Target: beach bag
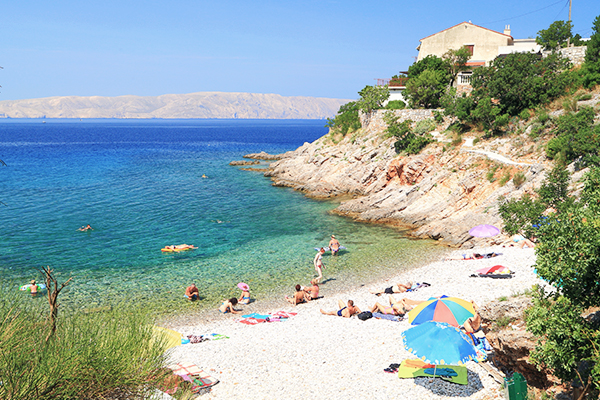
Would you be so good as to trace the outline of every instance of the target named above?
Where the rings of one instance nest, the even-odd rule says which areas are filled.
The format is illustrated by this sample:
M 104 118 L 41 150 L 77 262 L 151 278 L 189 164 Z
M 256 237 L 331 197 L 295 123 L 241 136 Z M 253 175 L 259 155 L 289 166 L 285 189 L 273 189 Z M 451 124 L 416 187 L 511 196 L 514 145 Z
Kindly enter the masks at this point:
M 373 314 L 369 311 L 366 311 L 359 313 L 358 316 L 359 319 L 364 321 L 373 317 Z

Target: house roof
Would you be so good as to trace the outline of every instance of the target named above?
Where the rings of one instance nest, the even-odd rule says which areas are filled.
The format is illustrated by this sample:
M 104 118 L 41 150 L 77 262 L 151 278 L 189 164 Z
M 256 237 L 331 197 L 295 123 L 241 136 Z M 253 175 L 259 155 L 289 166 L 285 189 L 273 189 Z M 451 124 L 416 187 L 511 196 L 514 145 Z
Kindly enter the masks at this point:
M 420 39 L 420 42 L 428 38 L 449 30 L 464 24 L 466 24 L 483 29 L 496 33 L 500 35 L 508 37 L 512 39 L 514 38 L 510 35 L 507 35 L 503 33 L 499 32 L 483 27 L 465 21 L 448 28 L 441 31 L 428 36 L 424 38 Z

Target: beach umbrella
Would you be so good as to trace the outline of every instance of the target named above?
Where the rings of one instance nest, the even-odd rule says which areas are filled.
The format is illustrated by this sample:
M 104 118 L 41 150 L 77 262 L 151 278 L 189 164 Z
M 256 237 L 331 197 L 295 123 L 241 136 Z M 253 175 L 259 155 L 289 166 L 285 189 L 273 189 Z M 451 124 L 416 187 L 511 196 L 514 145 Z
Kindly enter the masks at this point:
M 490 225 L 482 224 L 484 225 L 480 225 L 476 226 L 469 230 L 469 234 L 472 236 L 484 238 L 485 237 L 491 237 L 499 234 L 500 230 L 494 226 Z
M 462 299 L 454 297 L 443 296 L 439 298 L 432 298 L 415 306 L 408 314 L 409 318 L 409 322 L 413 325 L 418 325 L 430 321 L 444 322 L 456 327 L 461 326 L 469 318 L 474 316 L 475 312 L 472 303 Z
M 500 273 L 508 269 L 507 267 L 500 265 L 495 265 L 495 266 L 483 268 L 476 270 L 477 273 L 481 274 Z
M 411 328 L 402 333 L 402 338 L 404 346 L 407 350 L 426 362 L 434 364 L 461 364 L 477 358 L 477 353 L 476 349 L 466 334 L 459 329 L 448 324 L 431 321 Z

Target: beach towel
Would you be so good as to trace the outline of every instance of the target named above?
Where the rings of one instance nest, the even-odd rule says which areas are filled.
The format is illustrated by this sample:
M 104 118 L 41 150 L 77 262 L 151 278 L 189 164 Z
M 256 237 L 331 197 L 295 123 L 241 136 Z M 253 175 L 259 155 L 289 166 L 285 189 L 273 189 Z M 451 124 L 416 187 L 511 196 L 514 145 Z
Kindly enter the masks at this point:
M 434 377 L 434 370 L 435 372 L 435 377 L 454 383 L 465 385 L 468 385 L 468 374 L 466 366 L 458 366 L 450 365 L 436 366 L 417 359 L 418 360 L 412 360 L 404 360 L 398 369 L 398 377 L 401 378 L 428 377 Z M 437 372 L 441 371 L 444 375 Z
M 268 314 L 264 315 L 255 313 L 253 313 L 241 316 L 244 317 L 237 322 L 249 325 L 255 325 L 260 323 L 269 322 L 277 322 L 282 321 L 292 316 L 298 315 L 296 314 L 298 313 L 279 311 L 272 314 Z
M 406 291 L 408 292 L 412 292 L 418 290 L 418 289 L 423 287 L 427 287 L 432 286 L 428 283 L 424 282 L 420 283 L 413 284 L 411 288 Z
M 469 276 L 471 277 L 479 277 L 497 279 L 509 279 L 513 277 L 514 272 L 512 272 L 508 274 L 473 274 Z
M 391 321 L 395 321 L 397 322 L 402 320 L 404 318 L 402 317 L 401 317 L 393 315 L 380 313 L 374 312 L 376 313 L 371 313 L 373 314 L 373 318 L 389 320 Z
M 196 393 L 202 389 L 206 389 L 217 384 L 219 380 L 206 373 L 206 372 L 193 363 L 186 362 L 169 365 L 168 368 L 172 369 L 174 374 L 181 376 L 186 381 L 192 383 L 192 392 Z

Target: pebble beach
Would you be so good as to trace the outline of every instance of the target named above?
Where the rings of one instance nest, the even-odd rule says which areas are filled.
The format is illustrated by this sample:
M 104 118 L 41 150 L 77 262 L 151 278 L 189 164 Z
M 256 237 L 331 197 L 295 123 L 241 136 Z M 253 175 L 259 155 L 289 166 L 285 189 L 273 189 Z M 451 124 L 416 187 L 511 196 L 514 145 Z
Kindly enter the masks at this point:
M 320 293 L 323 298 L 293 307 L 284 300 L 269 304 L 270 310 L 261 309 L 259 298 L 252 304 L 235 307 L 245 313 L 286 311 L 298 314 L 286 320 L 249 325 L 238 322 L 243 314 L 220 314 L 217 310 L 211 311 L 207 317 L 172 321 L 163 325 L 185 335 L 205 335 L 213 333 L 224 335 L 229 338 L 179 346 L 169 350 L 170 362 L 192 362 L 221 381 L 208 392 L 202 395 L 202 399 L 279 399 L 300 398 L 323 399 L 445 399 L 450 398 L 491 399 L 502 398 L 502 388 L 479 363 L 470 360 L 467 365 L 469 385 L 460 385 L 426 377 L 401 379 L 395 374 L 383 371 L 391 364 L 416 357 L 403 348 L 401 333 L 411 327 L 407 319 L 398 322 L 374 318 L 364 321 L 355 317 L 345 318 L 320 314 L 320 310 L 337 310 L 338 299 L 345 302 L 351 298 L 362 311 L 369 310 L 377 301 L 387 304 L 387 295 L 377 296 L 369 291 L 391 286 L 395 283 L 426 282 L 431 285 L 412 292 L 393 295 L 398 299 L 426 300 L 431 297 L 446 295 L 472 300 L 481 307 L 500 298 L 523 293 L 535 284 L 544 284 L 534 273 L 535 249 L 495 246 L 449 252 L 448 257 L 459 257 L 466 253 L 500 253 L 498 257 L 476 260 L 440 260 L 375 283 L 366 284 L 349 292 L 331 292 L 327 286 L 327 269 Z M 515 272 L 512 279 L 475 278 L 470 276 L 478 269 L 500 264 Z

